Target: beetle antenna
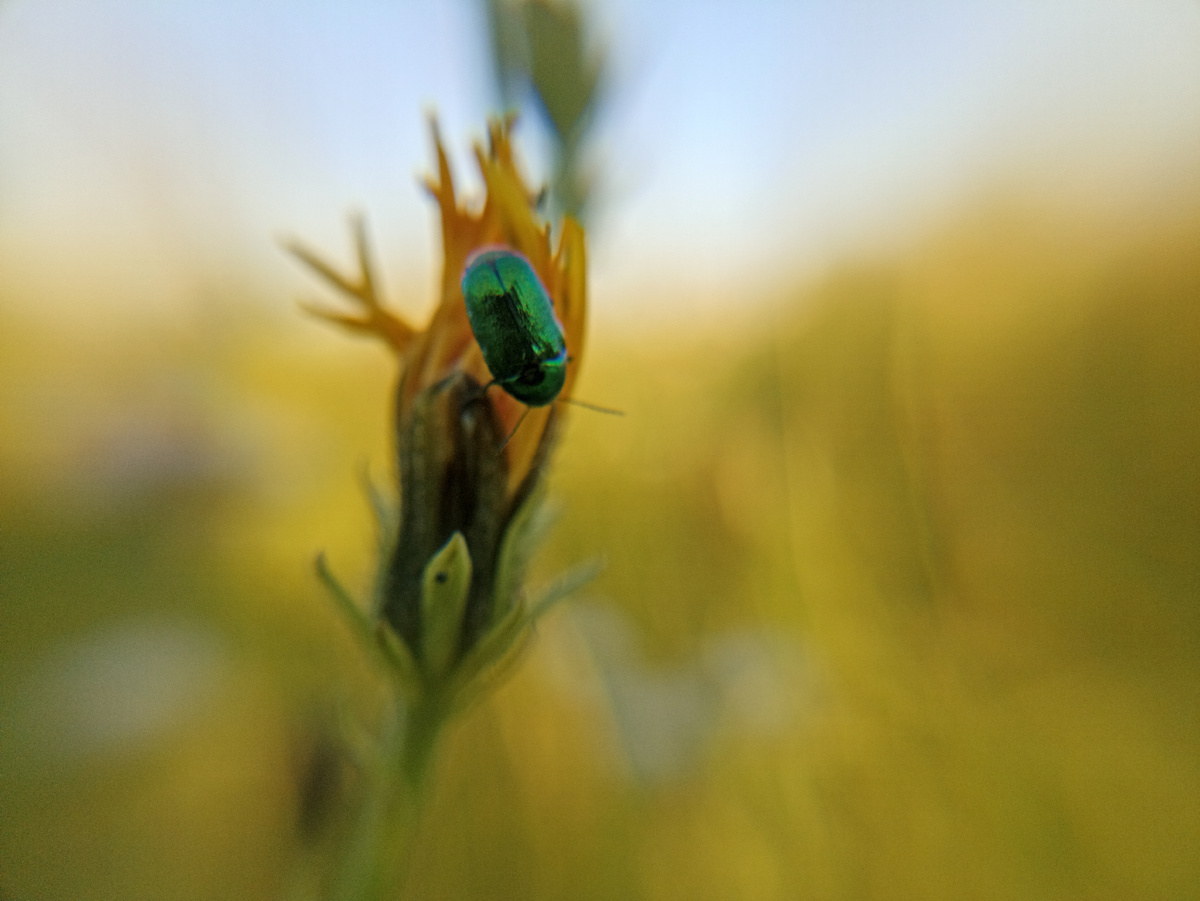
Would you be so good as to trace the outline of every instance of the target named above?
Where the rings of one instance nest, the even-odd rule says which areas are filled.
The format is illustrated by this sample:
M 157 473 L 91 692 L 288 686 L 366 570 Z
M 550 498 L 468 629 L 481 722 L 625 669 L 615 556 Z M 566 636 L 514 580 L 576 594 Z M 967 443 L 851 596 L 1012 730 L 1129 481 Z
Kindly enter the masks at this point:
M 531 408 L 526 406 L 525 410 L 514 426 L 512 430 L 498 449 L 497 453 L 502 452 L 513 437 L 529 413 Z
M 624 411 L 612 408 L 605 407 L 572 398 L 566 398 L 560 397 L 557 402 L 567 403 L 572 405 L 582 407 L 597 412 L 610 415 L 621 416 L 625 416 Z

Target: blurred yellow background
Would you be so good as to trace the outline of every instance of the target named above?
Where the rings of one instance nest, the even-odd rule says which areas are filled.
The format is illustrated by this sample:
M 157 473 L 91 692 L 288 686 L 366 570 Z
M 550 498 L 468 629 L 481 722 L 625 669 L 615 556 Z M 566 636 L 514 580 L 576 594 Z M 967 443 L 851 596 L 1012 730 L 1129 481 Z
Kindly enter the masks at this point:
M 1112 198 L 1050 189 L 1046 175 L 972 182 L 939 218 L 919 208 L 894 231 L 802 265 L 740 256 L 748 298 L 734 280 L 696 279 L 686 246 L 623 272 L 619 197 L 598 212 L 596 319 L 578 397 L 626 411 L 621 419 L 573 409 L 553 477 L 563 516 L 536 568 L 534 583 L 601 555 L 602 577 L 551 616 L 515 677 L 451 731 L 416 854 L 412 897 L 503 899 L 1187 898 L 1200 894 L 1200 202 L 1194 163 L 1185 160 L 1130 188 L 1111 168 Z M 390 480 L 387 408 L 394 368 L 386 353 L 303 319 L 291 302 L 309 284 L 174 236 L 177 258 L 142 278 L 145 298 L 130 299 L 128 276 L 105 278 L 105 235 L 72 258 L 59 230 L 13 214 L 0 223 L 0 749 L 0 897 L 6 900 L 314 898 L 354 800 L 354 723 L 368 723 L 381 689 L 311 574 L 318 549 L 355 590 L 367 592 L 376 554 L 364 479 Z M 711 232 L 746 230 L 770 247 L 769 222 L 718 218 Z M 0 6 L 0 21 L 28 21 L 30 4 Z M 396 205 L 429 205 L 409 187 Z M 691 216 L 707 215 L 699 186 Z

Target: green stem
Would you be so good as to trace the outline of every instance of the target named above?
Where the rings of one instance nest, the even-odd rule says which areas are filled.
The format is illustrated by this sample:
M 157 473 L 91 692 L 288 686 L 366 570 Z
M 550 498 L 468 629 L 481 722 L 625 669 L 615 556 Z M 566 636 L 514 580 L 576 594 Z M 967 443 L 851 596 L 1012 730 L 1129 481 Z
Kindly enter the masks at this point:
M 438 739 L 446 720 L 446 709 L 436 695 L 426 695 L 410 706 L 399 703 L 391 713 L 380 742 L 380 752 L 368 780 L 365 796 L 333 897 L 340 901 L 395 901 L 402 896 L 417 835 Z
M 412 791 L 421 792 L 427 780 L 438 738 L 446 720 L 447 709 L 438 695 L 430 693 L 423 696 L 416 704 L 409 708 L 403 736 L 401 759 L 401 771 L 406 783 Z

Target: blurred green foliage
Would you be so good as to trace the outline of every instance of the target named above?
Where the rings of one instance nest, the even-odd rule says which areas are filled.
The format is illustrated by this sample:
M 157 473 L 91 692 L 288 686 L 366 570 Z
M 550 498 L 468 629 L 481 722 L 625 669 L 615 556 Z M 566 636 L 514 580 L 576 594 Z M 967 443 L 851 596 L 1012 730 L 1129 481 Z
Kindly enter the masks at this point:
M 413 897 L 724 899 L 1188 897 L 1200 883 L 1200 725 L 1200 472 L 1200 215 L 1129 229 L 992 208 L 887 263 L 853 264 L 781 297 L 774 316 L 736 328 L 597 336 L 579 394 L 625 408 L 624 419 L 573 412 L 554 482 L 568 508 L 541 566 L 546 574 L 603 552 L 609 563 L 591 598 L 551 617 L 516 678 L 454 729 L 416 855 Z M 0 892 L 17 901 L 314 897 L 356 789 L 349 722 L 369 722 L 379 689 L 310 572 L 318 548 L 365 585 L 374 548 L 359 473 L 365 458 L 382 478 L 389 367 L 384 355 L 272 320 L 229 324 L 222 341 L 154 330 L 106 341 L 5 316 L 0 480 Z M 716 666 L 737 646 L 754 665 Z

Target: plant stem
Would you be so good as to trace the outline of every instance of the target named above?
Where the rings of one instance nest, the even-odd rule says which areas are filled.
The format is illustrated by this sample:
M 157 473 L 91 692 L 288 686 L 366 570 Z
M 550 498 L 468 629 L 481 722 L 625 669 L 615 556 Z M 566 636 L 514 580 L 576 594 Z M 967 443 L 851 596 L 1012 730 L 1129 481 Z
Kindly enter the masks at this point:
M 446 718 L 445 707 L 436 693 L 429 693 L 410 705 L 400 701 L 391 712 L 380 741 L 379 754 L 367 780 L 366 792 L 333 897 L 339 901 L 395 901 L 402 896 L 418 831 L 438 739 Z

